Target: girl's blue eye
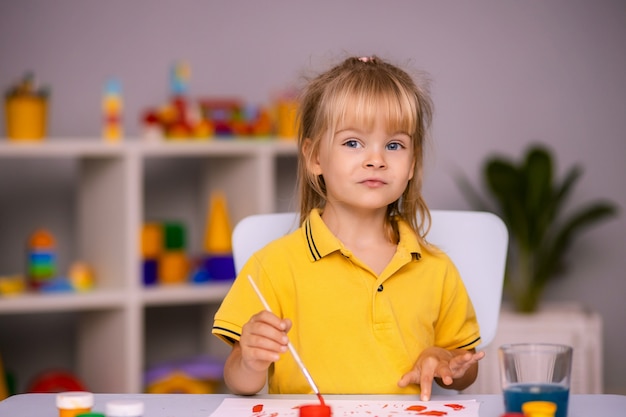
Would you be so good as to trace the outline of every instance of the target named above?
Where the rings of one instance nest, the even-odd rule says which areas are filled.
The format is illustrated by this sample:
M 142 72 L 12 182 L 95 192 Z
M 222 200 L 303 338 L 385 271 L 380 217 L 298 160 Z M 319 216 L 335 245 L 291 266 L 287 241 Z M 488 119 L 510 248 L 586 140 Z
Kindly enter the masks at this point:
M 355 148 L 359 146 L 359 144 L 357 140 L 351 139 L 352 140 L 348 140 L 343 144 L 346 146 L 351 148 Z
M 402 148 L 402 146 L 400 143 L 396 142 L 392 142 L 388 144 L 387 147 L 388 150 L 397 150 Z

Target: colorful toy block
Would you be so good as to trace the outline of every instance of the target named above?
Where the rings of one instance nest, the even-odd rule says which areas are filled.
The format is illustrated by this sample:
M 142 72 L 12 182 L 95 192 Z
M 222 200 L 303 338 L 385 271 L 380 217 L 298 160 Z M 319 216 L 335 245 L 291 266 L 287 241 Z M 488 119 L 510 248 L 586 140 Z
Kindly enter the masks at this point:
M 109 79 L 106 83 L 104 89 L 102 101 L 103 125 L 103 138 L 109 141 L 117 141 L 121 139 L 123 135 L 122 113 L 123 109 L 122 89 L 121 84 L 118 79 Z
M 28 241 L 27 266 L 27 274 L 31 286 L 36 289 L 55 277 L 57 267 L 56 263 L 55 240 L 52 234 L 47 229 L 39 229 L 32 233 Z
M 225 194 L 216 190 L 211 196 L 205 229 L 204 242 L 204 251 L 203 266 L 208 273 L 211 279 L 220 280 L 233 279 L 236 275 L 232 253 L 232 243 L 231 238 L 232 232 L 231 223 L 229 218 Z

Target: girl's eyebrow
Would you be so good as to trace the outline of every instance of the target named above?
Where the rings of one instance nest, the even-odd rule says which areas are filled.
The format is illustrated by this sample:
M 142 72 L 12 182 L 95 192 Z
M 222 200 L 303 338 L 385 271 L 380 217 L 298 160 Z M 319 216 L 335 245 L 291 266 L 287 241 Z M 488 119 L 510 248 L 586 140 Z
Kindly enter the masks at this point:
M 358 134 L 362 134 L 367 132 L 367 130 L 362 129 L 349 125 L 345 126 L 342 126 L 335 131 L 334 133 L 335 135 L 347 132 L 353 132 Z M 398 135 L 404 135 L 409 137 L 410 139 L 411 135 L 409 133 L 403 130 L 397 130 L 395 131 L 390 132 L 387 134 L 391 137 Z
M 408 132 L 400 130 L 399 130 L 395 132 L 390 136 L 400 135 L 404 135 L 410 138 L 411 138 L 411 136 Z
M 343 127 L 335 131 L 335 134 L 338 134 L 346 132 L 362 133 L 365 131 L 363 130 L 349 126 L 347 127 Z

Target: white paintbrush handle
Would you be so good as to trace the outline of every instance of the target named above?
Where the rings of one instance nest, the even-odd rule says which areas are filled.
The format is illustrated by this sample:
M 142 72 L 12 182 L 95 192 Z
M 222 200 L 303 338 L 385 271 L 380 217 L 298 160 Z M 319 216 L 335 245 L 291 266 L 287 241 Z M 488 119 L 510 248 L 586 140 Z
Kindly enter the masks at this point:
M 302 372 L 316 395 L 320 393 L 310 374 L 293 346 L 289 340 L 288 344 L 288 348 L 299 367 Z M 253 289 L 257 295 L 264 307 L 267 311 L 272 312 L 271 308 L 260 291 L 256 284 L 250 275 L 247 275 L 248 279 Z

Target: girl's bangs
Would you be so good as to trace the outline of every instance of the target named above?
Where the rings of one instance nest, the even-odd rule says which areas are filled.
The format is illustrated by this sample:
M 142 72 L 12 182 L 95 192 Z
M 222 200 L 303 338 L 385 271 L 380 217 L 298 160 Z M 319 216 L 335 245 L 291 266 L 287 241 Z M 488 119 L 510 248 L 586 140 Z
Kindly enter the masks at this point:
M 403 132 L 413 137 L 417 127 L 417 111 L 415 103 L 405 91 L 396 88 L 392 90 L 383 88 L 373 89 L 368 86 L 363 88 L 345 88 L 342 92 L 334 95 L 335 99 L 327 106 L 327 115 L 331 132 L 336 131 L 339 127 L 353 124 L 368 129 L 372 129 L 377 118 L 382 116 L 386 123 L 387 132 Z

